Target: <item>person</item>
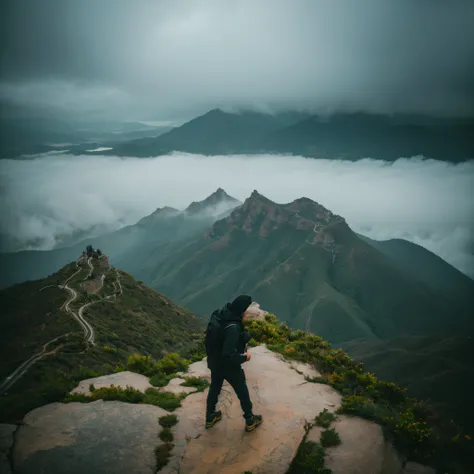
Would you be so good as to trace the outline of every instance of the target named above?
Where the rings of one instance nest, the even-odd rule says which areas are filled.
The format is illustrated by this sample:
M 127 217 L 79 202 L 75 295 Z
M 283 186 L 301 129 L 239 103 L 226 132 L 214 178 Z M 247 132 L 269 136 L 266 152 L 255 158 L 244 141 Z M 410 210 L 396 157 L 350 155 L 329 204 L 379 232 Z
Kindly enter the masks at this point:
M 251 359 L 251 354 L 246 352 L 246 346 L 251 337 L 248 332 L 244 330 L 243 323 L 246 311 L 252 302 L 251 296 L 240 295 L 231 303 L 227 303 L 222 309 L 213 311 L 206 334 L 206 350 L 208 367 L 211 371 L 211 382 L 206 405 L 206 429 L 213 427 L 222 417 L 221 411 L 216 411 L 216 405 L 225 379 L 231 385 L 239 399 L 245 421 L 245 431 L 250 432 L 255 430 L 262 422 L 262 416 L 254 414 L 244 371 L 241 365 Z

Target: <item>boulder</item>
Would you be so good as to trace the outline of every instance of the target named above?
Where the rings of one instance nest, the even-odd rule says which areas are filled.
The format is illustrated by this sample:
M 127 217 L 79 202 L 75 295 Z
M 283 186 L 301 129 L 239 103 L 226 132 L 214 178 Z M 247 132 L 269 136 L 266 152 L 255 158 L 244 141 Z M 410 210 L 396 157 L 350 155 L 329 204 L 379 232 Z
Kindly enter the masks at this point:
M 155 474 L 156 468 L 154 450 L 159 443 L 158 433 L 162 430 L 157 418 L 168 413 L 161 408 L 149 405 L 130 404 L 112 401 L 106 402 L 100 400 L 90 403 L 53 403 L 34 410 L 27 415 L 16 434 L 16 440 L 13 450 L 14 464 L 16 474 L 62 473 L 74 474 L 97 473 L 131 474 Z
M 265 311 L 261 309 L 260 310 L 260 305 L 256 302 L 252 302 L 246 312 L 247 320 L 253 320 L 264 321 L 265 317 L 265 315 L 269 313 Z
M 70 393 L 81 393 L 87 395 L 91 394 L 89 387 L 92 383 L 96 389 L 105 387 L 109 387 L 112 385 L 119 387 L 126 388 L 126 386 L 130 386 L 135 389 L 144 392 L 152 386 L 149 382 L 148 378 L 142 375 L 128 371 L 124 371 L 108 375 L 87 379 L 80 382 Z
M 331 423 L 330 429 L 335 428 L 341 440 L 341 445 L 326 448 L 325 465 L 335 474 L 402 474 L 402 462 L 392 447 L 385 442 L 382 429 L 379 425 L 361 418 L 339 415 L 335 421 Z M 315 425 L 308 433 L 307 440 L 319 443 L 323 428 Z

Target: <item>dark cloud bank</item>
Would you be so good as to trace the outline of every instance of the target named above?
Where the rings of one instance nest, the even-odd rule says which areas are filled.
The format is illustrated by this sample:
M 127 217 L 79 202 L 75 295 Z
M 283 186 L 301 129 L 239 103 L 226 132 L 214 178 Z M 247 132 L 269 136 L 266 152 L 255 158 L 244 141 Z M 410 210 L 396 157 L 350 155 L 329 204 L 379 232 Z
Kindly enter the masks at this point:
M 111 0 L 46 0 L 38 1 L 16 0 L 2 3 L 0 26 L 0 99 L 17 103 L 53 108 L 68 113 L 130 119 L 184 119 L 214 107 L 255 107 L 263 110 L 290 107 L 308 108 L 323 113 L 335 111 L 416 112 L 456 116 L 474 114 L 474 1 L 431 2 L 363 0 L 356 2 L 301 0 L 290 2 L 284 0 L 223 2 L 219 0 L 183 0 L 178 2 Z

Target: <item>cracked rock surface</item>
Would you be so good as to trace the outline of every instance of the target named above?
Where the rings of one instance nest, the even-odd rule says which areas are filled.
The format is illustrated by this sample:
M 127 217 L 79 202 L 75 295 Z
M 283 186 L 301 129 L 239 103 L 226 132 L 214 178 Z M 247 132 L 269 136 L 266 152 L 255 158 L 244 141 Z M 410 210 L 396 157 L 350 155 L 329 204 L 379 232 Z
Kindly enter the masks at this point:
M 154 474 L 156 469 L 154 452 L 161 429 L 157 419 L 168 412 L 160 408 L 150 405 L 129 404 L 115 401 L 105 402 L 101 400 L 85 404 L 75 402 L 67 404 L 55 403 L 33 410 L 23 420 L 24 424 L 17 430 L 13 452 L 15 474 L 82 474 L 86 473 L 143 474 Z

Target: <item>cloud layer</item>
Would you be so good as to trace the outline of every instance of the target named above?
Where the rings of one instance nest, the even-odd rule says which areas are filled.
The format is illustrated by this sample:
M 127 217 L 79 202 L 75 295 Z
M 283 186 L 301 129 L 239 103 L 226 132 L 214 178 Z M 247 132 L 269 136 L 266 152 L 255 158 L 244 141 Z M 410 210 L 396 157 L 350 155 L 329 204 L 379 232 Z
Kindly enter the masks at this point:
M 281 204 L 305 195 L 345 218 L 353 229 L 375 239 L 404 238 L 428 248 L 465 273 L 474 278 L 474 161 L 455 165 L 421 158 L 400 159 L 392 164 L 375 160 L 365 159 L 354 163 L 334 160 L 318 160 L 286 156 L 238 156 L 208 157 L 176 153 L 172 155 L 149 159 L 51 155 L 28 161 L 0 160 L 0 232 L 4 240 L 16 241 L 27 247 L 32 242 L 42 248 L 51 248 L 58 236 L 99 226 L 110 229 L 133 223 L 163 205 L 184 209 L 193 201 L 203 199 L 220 187 L 243 202 L 254 189 Z
M 177 2 L 161 2 L 154 0 L 84 0 L 72 2 L 62 0 L 16 1 L 3 6 L 0 17 L 0 98 L 30 105 L 53 106 L 69 113 L 105 114 L 110 117 L 164 119 L 173 116 L 188 117 L 214 107 L 235 106 L 310 108 L 319 111 L 361 110 L 381 112 L 418 112 L 452 114 L 474 114 L 474 2 L 467 0 L 452 2 L 431 2 L 363 0 L 352 2 L 333 0 L 241 0 L 235 3 L 216 0 L 184 0 Z

